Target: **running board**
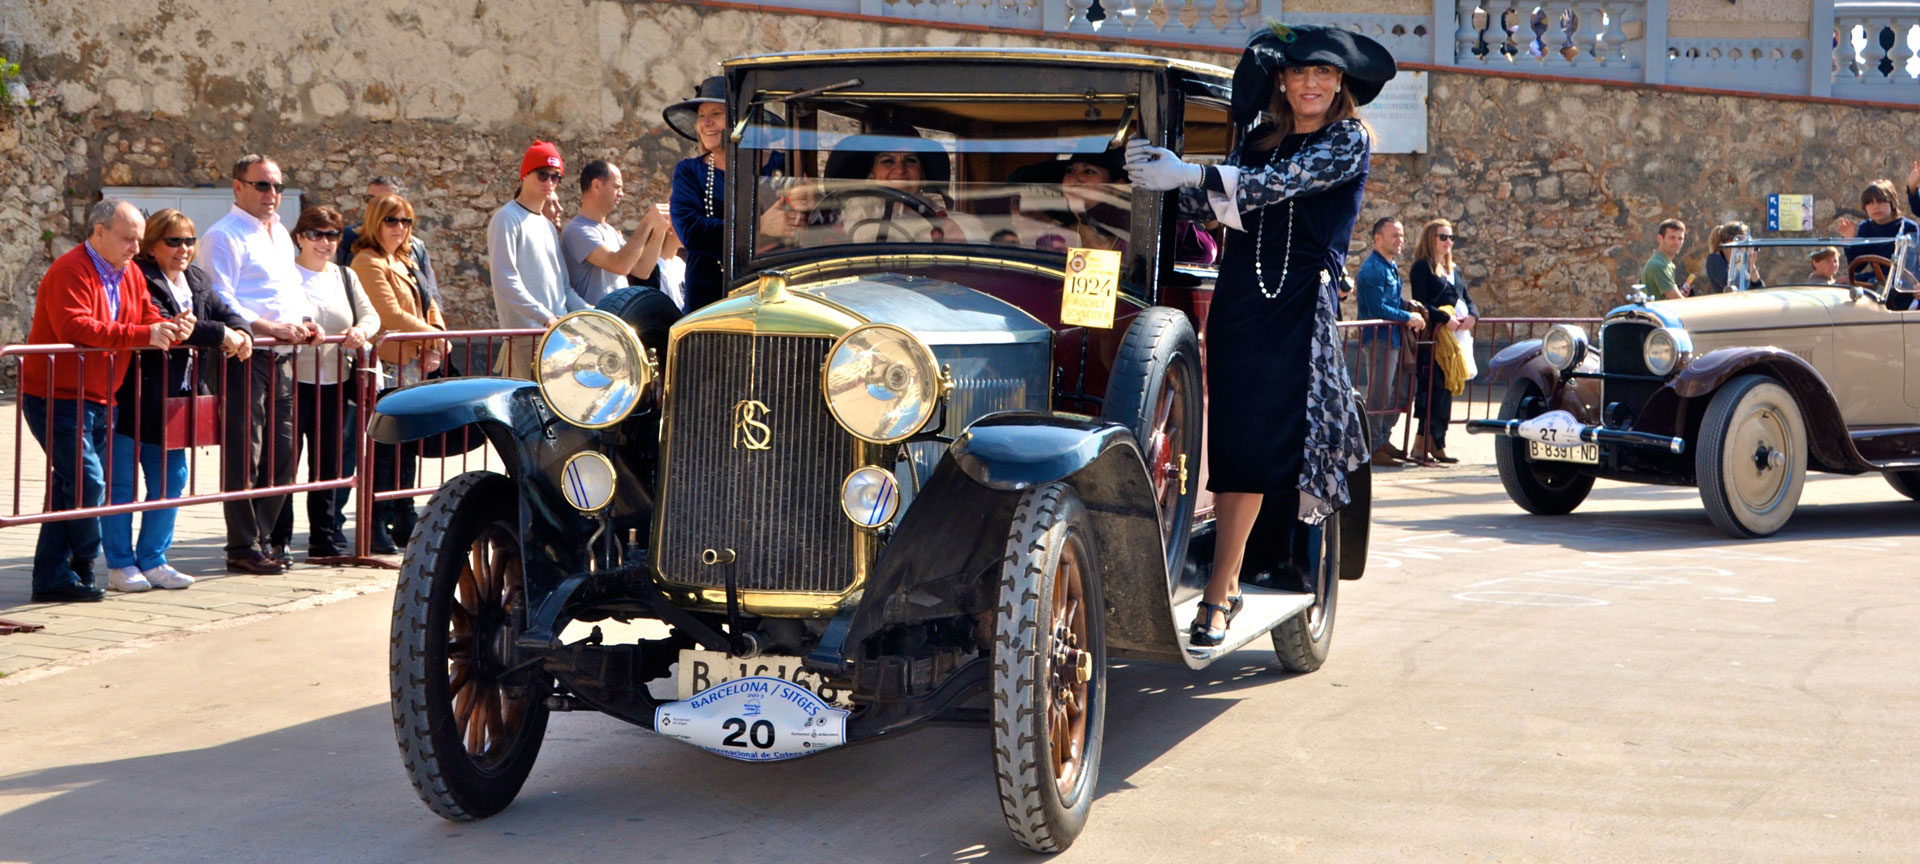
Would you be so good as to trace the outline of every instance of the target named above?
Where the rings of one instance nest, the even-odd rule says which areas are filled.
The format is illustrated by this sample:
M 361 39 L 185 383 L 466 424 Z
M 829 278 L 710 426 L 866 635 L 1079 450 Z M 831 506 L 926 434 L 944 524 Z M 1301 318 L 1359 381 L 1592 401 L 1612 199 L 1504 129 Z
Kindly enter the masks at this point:
M 1242 584 L 1244 606 L 1227 631 L 1226 639 L 1221 645 L 1208 647 L 1196 646 L 1191 643 L 1190 625 L 1197 615 L 1202 597 L 1198 595 L 1174 607 L 1175 620 L 1189 668 L 1199 669 L 1263 636 L 1277 626 L 1311 607 L 1314 601 L 1313 593 L 1274 590 Z

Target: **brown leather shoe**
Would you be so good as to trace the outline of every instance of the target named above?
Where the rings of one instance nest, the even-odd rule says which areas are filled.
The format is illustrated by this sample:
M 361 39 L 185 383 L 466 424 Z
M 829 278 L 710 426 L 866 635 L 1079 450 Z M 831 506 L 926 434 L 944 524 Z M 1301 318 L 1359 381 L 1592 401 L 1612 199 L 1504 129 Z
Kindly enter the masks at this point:
M 283 573 L 284 569 L 281 565 L 258 550 L 250 550 L 246 556 L 237 558 L 229 558 L 226 563 L 226 571 L 263 575 L 277 575 Z
M 1394 467 L 1404 464 L 1403 460 L 1393 457 L 1387 448 L 1383 447 L 1373 451 L 1370 458 L 1370 464 L 1374 467 Z

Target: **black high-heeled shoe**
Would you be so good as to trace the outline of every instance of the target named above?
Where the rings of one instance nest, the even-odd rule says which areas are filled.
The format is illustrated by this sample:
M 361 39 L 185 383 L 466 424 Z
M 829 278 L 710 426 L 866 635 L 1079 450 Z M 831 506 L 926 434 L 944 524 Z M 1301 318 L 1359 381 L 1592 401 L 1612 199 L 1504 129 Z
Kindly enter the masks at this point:
M 1231 604 L 1223 605 L 1200 601 L 1198 605 L 1199 613 L 1190 628 L 1190 643 L 1198 647 L 1212 647 L 1224 643 L 1228 625 L 1235 611 Z M 1211 623 L 1215 612 L 1221 613 L 1226 619 L 1226 624 L 1217 629 L 1213 628 Z

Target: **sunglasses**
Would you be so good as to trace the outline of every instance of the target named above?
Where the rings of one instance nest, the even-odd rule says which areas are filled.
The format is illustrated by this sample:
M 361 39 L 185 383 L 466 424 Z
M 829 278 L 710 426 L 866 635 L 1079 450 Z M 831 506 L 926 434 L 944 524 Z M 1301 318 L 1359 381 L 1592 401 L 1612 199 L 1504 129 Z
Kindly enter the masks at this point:
M 322 241 L 336 241 L 342 236 L 342 232 L 338 230 L 325 230 L 311 229 L 303 233 L 308 240 L 317 242 Z
M 163 240 L 164 244 L 169 248 L 194 247 L 197 242 L 196 238 L 190 237 L 168 237 Z
M 264 194 L 269 192 L 280 193 L 284 191 L 286 187 L 284 183 L 275 183 L 267 181 L 241 181 L 243 185 L 249 186 L 259 193 Z
M 1455 239 L 1453 234 L 1435 234 L 1435 240 L 1443 242 L 1451 242 Z
M 410 227 L 414 222 L 413 218 L 390 216 L 382 218 L 383 225 L 402 225 Z
M 538 170 L 532 173 L 542 182 L 560 182 L 564 176 L 563 172 L 547 170 Z

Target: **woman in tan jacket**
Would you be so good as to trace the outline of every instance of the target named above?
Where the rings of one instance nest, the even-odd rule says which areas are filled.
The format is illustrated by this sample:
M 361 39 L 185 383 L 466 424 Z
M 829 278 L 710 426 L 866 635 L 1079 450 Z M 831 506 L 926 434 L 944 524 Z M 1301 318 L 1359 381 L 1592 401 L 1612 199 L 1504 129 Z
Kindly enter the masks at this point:
M 380 319 L 380 334 L 446 331 L 443 313 L 423 289 L 423 277 L 415 270 L 410 248 L 414 210 L 401 196 L 389 194 L 375 197 L 368 205 L 361 235 L 355 240 L 351 269 L 357 275 Z M 446 340 L 389 341 L 379 345 L 380 360 L 397 367 L 392 372 L 397 383 L 412 384 L 440 368 L 448 352 Z M 395 552 L 411 535 L 416 513 L 411 498 L 376 503 L 372 528 L 372 551 L 385 554 Z M 413 487 L 417 470 L 417 447 L 376 444 L 374 456 L 375 490 L 380 491 Z

